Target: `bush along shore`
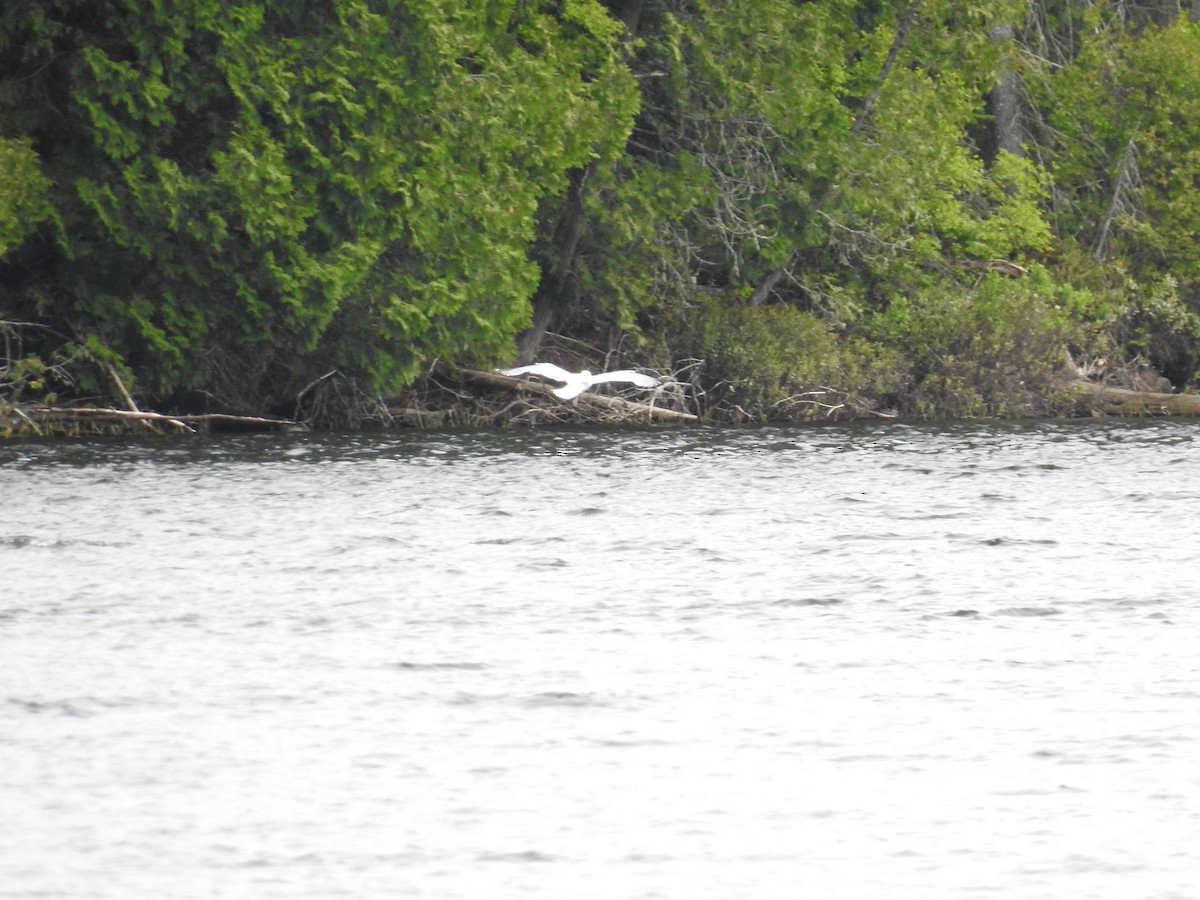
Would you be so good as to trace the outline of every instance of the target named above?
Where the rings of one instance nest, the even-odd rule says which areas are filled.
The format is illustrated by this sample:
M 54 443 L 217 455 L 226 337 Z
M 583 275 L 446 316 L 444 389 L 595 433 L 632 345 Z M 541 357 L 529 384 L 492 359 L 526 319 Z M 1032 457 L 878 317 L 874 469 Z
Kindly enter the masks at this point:
M 664 366 L 642 366 L 658 383 L 653 389 L 602 386 L 566 401 L 553 394 L 556 383 L 535 377 L 508 377 L 495 370 L 437 363 L 405 390 L 389 396 L 373 393 L 333 370 L 304 388 L 290 405 L 258 415 L 214 411 L 214 399 L 198 392 L 161 412 L 138 405 L 114 365 L 79 357 L 49 367 L 30 357 L 1 369 L 0 436 L 193 433 L 212 431 L 300 431 L 323 429 L 530 427 L 556 425 L 789 423 L 989 418 L 1062 418 L 1116 416 L 1200 416 L 1200 395 L 1176 392 L 1166 379 L 1140 361 L 1115 368 L 1099 358 L 1080 365 L 1063 346 L 1049 343 L 1034 366 L 1025 354 L 1030 335 L 1008 335 L 1005 353 L 972 354 L 979 332 L 960 335 L 968 351 L 937 353 L 942 363 L 919 374 L 913 357 L 883 348 L 844 338 L 788 344 L 786 323 L 798 315 L 786 309 L 764 310 L 748 319 L 758 323 L 752 337 L 726 323 L 719 330 L 723 352 L 712 365 L 705 358 L 689 357 Z M 549 335 L 556 357 L 576 367 L 612 368 L 619 355 L 583 354 L 578 342 Z M 111 387 L 105 393 L 76 394 L 80 384 L 97 382 L 100 370 Z
M 737 4 L 668 0 L 580 0 L 482 5 L 461 0 L 356 0 L 192 5 L 26 0 L 0 17 L 0 434 L 175 433 L 211 429 L 517 426 L 589 422 L 786 422 L 1104 415 L 1193 415 L 1200 360 L 1200 154 L 1200 12 L 1173 0 L 1132 5 L 938 0 L 749 0 Z M 496 369 L 541 361 L 575 370 L 636 369 L 658 379 L 653 390 L 611 384 L 564 401 L 535 378 L 506 379 Z

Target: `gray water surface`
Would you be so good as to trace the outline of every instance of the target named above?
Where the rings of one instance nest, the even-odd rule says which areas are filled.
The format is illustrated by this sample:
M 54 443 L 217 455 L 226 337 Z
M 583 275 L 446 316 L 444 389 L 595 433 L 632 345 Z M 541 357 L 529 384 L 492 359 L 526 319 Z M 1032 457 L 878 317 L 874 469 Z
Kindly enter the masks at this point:
M 0 897 L 157 898 L 795 898 L 1200 898 L 1200 600 L 1196 565 L 1200 448 L 1189 422 L 970 426 L 265 437 L 0 444 Z

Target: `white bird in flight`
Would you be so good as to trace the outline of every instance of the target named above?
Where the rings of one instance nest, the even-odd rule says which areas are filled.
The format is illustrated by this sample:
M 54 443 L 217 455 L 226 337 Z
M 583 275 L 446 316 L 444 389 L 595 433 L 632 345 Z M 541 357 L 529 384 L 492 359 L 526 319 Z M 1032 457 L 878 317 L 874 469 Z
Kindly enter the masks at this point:
M 539 375 L 553 381 L 563 382 L 563 386 L 552 390 L 553 394 L 563 399 L 568 400 L 575 398 L 594 385 L 609 382 L 627 382 L 642 388 L 654 388 L 660 383 L 658 379 L 633 370 L 623 370 L 594 374 L 586 369 L 577 373 L 571 372 L 551 363 L 537 363 L 532 365 L 508 369 L 497 370 L 502 374 L 511 377 L 527 374 Z

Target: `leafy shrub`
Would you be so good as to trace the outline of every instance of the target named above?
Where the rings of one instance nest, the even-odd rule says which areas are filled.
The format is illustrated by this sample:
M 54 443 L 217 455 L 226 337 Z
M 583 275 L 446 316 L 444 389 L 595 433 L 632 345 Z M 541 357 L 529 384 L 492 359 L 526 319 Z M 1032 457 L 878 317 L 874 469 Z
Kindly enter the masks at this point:
M 928 417 L 980 416 L 1023 416 L 1055 412 L 1061 389 L 1070 377 L 1066 354 L 1070 346 L 1094 345 L 1103 338 L 1088 314 L 1088 295 L 1054 283 L 1044 271 L 1036 267 L 1027 278 L 1012 279 L 989 273 L 973 290 L 949 283 L 908 298 L 898 298 L 867 327 L 877 340 L 904 353 L 912 363 L 912 382 L 901 404 L 907 413 Z
M 710 411 L 740 410 L 741 415 L 765 419 L 810 419 L 842 412 L 851 414 L 872 408 L 903 381 L 903 368 L 894 353 L 866 341 L 841 339 L 827 322 L 812 314 L 786 306 L 753 306 L 708 298 L 682 313 L 676 355 L 704 360 L 700 375 Z
M 1184 298 L 1178 282 L 1171 274 L 1165 274 L 1148 283 L 1137 283 L 1131 279 L 1128 284 L 1128 298 L 1120 316 L 1115 319 L 1112 328 L 1114 337 L 1134 359 L 1146 362 L 1178 385 L 1185 385 L 1200 378 L 1200 316 Z

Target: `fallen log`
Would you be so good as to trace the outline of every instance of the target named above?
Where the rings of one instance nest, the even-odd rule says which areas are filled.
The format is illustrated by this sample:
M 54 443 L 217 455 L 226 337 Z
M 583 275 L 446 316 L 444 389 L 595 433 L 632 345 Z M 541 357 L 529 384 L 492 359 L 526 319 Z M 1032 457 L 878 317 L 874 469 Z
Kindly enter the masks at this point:
M 1180 394 L 1140 391 L 1109 386 L 1094 382 L 1080 380 L 1074 384 L 1082 399 L 1089 403 L 1093 411 L 1101 414 L 1117 416 L 1200 416 L 1200 394 Z
M 576 398 L 576 402 L 586 402 L 610 410 L 635 417 L 642 416 L 658 420 L 696 423 L 701 419 L 694 414 L 667 409 L 650 404 L 629 401 L 622 398 L 611 397 L 585 391 Z M 460 368 L 453 371 L 463 380 L 494 388 L 535 393 L 554 398 L 559 403 L 565 402 L 554 396 L 552 387 L 530 380 L 477 370 Z
M 292 420 L 225 414 L 204 414 L 172 416 L 140 410 L 136 411 L 99 407 L 67 407 L 35 405 L 21 407 L 19 414 L 44 421 L 67 418 L 110 418 L 151 422 L 162 422 L 193 431 L 186 423 L 221 422 L 249 425 L 279 427 L 296 426 L 301 424 Z

